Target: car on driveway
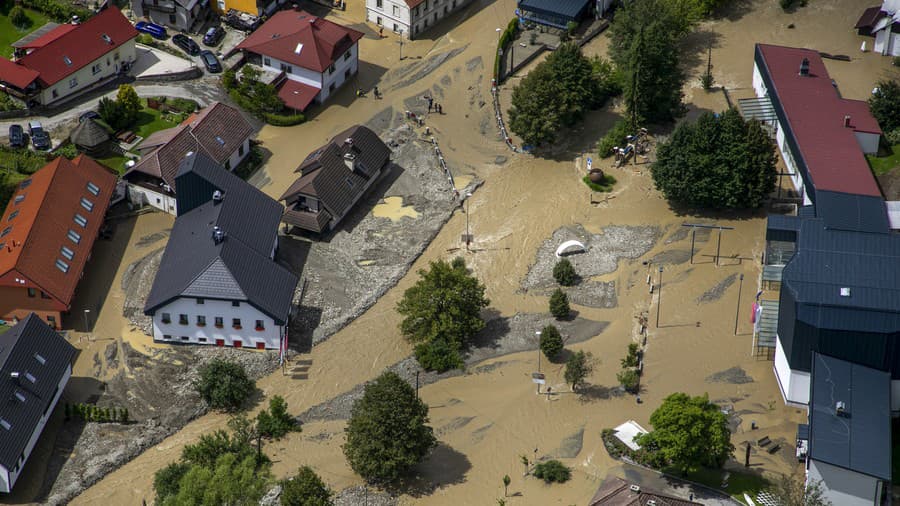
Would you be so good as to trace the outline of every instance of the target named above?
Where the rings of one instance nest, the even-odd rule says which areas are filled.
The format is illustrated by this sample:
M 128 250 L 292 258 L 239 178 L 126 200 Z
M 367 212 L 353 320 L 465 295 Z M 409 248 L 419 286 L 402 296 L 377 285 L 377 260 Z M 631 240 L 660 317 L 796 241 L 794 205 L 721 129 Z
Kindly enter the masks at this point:
M 160 40 L 164 40 L 168 38 L 168 35 L 165 27 L 157 24 L 144 21 L 140 21 L 135 24 L 135 29 L 140 32 L 149 34 L 155 38 Z
M 195 41 L 183 34 L 177 34 L 172 37 L 172 42 L 177 46 L 183 50 L 188 54 L 192 56 L 197 56 L 200 52 L 200 47 Z
M 200 53 L 200 57 L 207 69 L 211 73 L 218 73 L 222 71 L 222 67 L 218 59 L 213 52 L 208 50 L 204 50 Z
M 224 29 L 219 26 L 213 26 L 207 30 L 202 40 L 203 44 L 210 47 L 217 46 L 221 42 L 225 35 Z
M 38 121 L 29 121 L 29 132 L 34 148 L 40 150 L 46 150 L 50 149 L 51 145 L 49 134 L 43 130 L 41 123 Z
M 10 147 L 17 148 L 26 146 L 24 135 L 24 131 L 21 125 L 14 124 L 9 127 L 9 143 Z

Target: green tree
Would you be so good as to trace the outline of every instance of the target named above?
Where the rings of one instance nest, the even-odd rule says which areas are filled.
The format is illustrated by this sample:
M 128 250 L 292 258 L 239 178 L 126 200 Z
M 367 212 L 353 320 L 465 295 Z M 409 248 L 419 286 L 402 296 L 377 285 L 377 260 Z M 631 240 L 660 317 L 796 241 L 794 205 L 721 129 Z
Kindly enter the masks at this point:
M 474 335 L 485 326 L 480 311 L 490 303 L 484 295 L 485 287 L 474 276 L 470 275 L 463 261 L 454 260 L 452 265 L 442 260 L 430 263 L 429 270 L 419 270 L 420 278 L 415 285 L 405 291 L 404 295 L 397 305 L 397 310 L 404 318 L 400 325 L 401 332 L 409 341 L 417 345 L 415 350 L 417 358 L 424 368 L 441 371 L 463 364 L 459 353 Z
M 536 464 L 534 468 L 533 475 L 541 479 L 546 483 L 563 483 L 569 480 L 571 476 L 571 470 L 566 466 L 557 460 L 548 460 L 548 461 Z
M 636 0 L 628 2 L 616 12 L 616 16 L 610 30 L 611 35 L 610 56 L 621 74 L 626 108 L 632 124 L 639 124 L 644 121 L 655 122 L 668 122 L 681 115 L 683 110 L 682 99 L 682 87 L 686 78 L 679 64 L 678 45 L 691 26 L 692 18 L 679 7 L 679 3 L 672 0 Z
M 181 480 L 191 467 L 190 464 L 183 462 L 174 462 L 155 472 L 153 485 L 156 493 L 156 504 L 163 504 L 168 497 L 177 495 L 179 490 Z
M 686 474 L 702 467 L 713 468 L 721 468 L 735 449 L 730 440 L 731 435 L 727 417 L 715 403 L 710 402 L 707 395 L 692 397 L 682 393 L 675 393 L 668 396 L 649 418 L 654 430 L 648 434 L 639 436 L 635 440 L 643 447 L 654 449 L 663 460 Z
M 639 392 L 639 385 L 640 377 L 636 370 L 630 368 L 624 369 L 617 374 L 617 380 L 627 392 L 635 394 Z
M 803 475 L 798 474 L 793 476 L 782 475 L 774 487 L 770 488 L 769 491 L 776 499 L 778 504 L 785 506 L 830 506 L 833 504 L 824 496 L 825 490 L 819 480 L 810 480 L 808 483 Z
M 558 320 L 568 317 L 571 311 L 567 294 L 560 289 L 558 287 L 551 295 L 549 302 L 549 311 Z
M 121 84 L 118 89 L 116 101 L 121 109 L 125 124 L 130 125 L 135 122 L 142 108 L 141 100 L 132 86 L 127 84 Z
M 567 361 L 564 376 L 566 382 L 572 386 L 573 391 L 585 385 L 585 380 L 593 371 L 593 366 L 591 362 L 592 355 L 583 351 L 578 351 L 571 355 Z
M 283 506 L 333 506 L 332 498 L 333 493 L 329 488 L 311 468 L 307 466 L 302 466 L 294 477 L 281 481 L 282 491 L 279 503 Z
M 15 5 L 10 10 L 8 16 L 9 19 L 15 27 L 22 29 L 27 28 L 33 23 L 23 8 L 19 5 Z
M 213 467 L 218 458 L 226 454 L 235 454 L 241 459 L 248 456 L 255 457 L 257 452 L 251 445 L 249 439 L 238 435 L 233 436 L 223 430 L 217 430 L 211 433 L 202 435 L 197 443 L 186 445 L 182 451 L 182 461 L 192 465 L 196 465 L 209 468 Z
M 98 103 L 98 113 L 106 124 L 110 126 L 114 130 L 119 130 L 125 127 L 126 123 L 123 111 L 120 105 L 115 101 L 107 97 L 102 97 Z
M 385 372 L 374 381 L 366 385 L 363 395 L 353 406 L 350 419 L 345 429 L 346 441 L 342 448 L 352 469 L 369 482 L 388 483 L 393 482 L 408 472 L 410 468 L 418 463 L 435 447 L 437 442 L 432 429 L 428 424 L 428 406 L 417 397 L 413 388 L 396 374 L 392 372 Z
M 511 477 L 510 479 L 509 475 L 504 475 L 503 479 L 504 491 L 504 497 L 508 497 L 508 488 L 511 482 Z
M 547 325 L 542 329 L 540 337 L 540 348 L 546 357 L 551 360 L 557 357 L 562 352 L 564 345 L 561 335 L 557 328 L 553 325 Z
M 250 456 L 240 459 L 234 454 L 228 453 L 219 457 L 212 468 L 194 465 L 181 477 L 177 493 L 166 497 L 161 506 L 228 505 L 256 505 L 264 495 L 271 480 L 271 476 L 267 467 L 258 468 L 254 457 Z
M 884 132 L 890 132 L 900 128 L 900 83 L 896 80 L 882 80 L 877 83 L 877 92 L 873 93 L 868 101 L 870 110 Z
M 745 121 L 736 109 L 730 109 L 719 115 L 704 113 L 693 123 L 684 122 L 675 129 L 668 142 L 661 144 L 657 151 L 657 160 L 651 167 L 652 177 L 657 188 L 670 200 L 693 207 L 716 208 L 756 208 L 762 205 L 768 195 L 774 188 L 777 176 L 775 146 L 757 121 Z
M 199 379 L 194 383 L 195 388 L 204 400 L 214 409 L 229 411 L 236 411 L 248 399 L 255 389 L 255 382 L 249 379 L 244 368 L 241 364 L 220 359 L 214 359 L 199 368 Z
M 299 428 L 297 422 L 287 411 L 287 404 L 283 397 L 276 395 L 270 400 L 268 410 L 263 410 L 258 413 L 257 420 L 257 428 L 262 436 L 274 439 L 279 439 L 288 433 Z
M 622 368 L 635 367 L 639 365 L 639 345 L 636 343 L 629 343 L 627 352 L 626 356 L 621 360 L 621 364 Z
M 566 258 L 561 258 L 555 265 L 552 272 L 555 280 L 562 286 L 570 286 L 574 285 L 577 279 L 576 271 L 570 261 Z

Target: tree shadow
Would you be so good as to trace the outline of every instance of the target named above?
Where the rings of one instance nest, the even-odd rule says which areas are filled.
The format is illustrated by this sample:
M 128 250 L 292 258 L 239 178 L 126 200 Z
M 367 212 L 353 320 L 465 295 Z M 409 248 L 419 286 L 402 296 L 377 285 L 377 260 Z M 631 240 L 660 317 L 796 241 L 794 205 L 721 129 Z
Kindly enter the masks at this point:
M 310 353 L 312 348 L 314 332 L 321 322 L 323 310 L 317 307 L 300 305 L 294 317 L 291 321 L 288 345 L 290 349 L 302 353 Z
M 619 385 L 613 386 L 607 386 L 601 385 L 589 384 L 578 389 L 577 393 L 579 397 L 579 401 L 583 403 L 594 402 L 602 400 L 608 400 L 614 398 L 619 398 L 624 396 L 628 393 Z
M 502 315 L 499 311 L 493 308 L 486 308 L 482 313 L 482 318 L 485 322 L 485 327 L 475 335 L 471 341 L 467 351 L 477 348 L 485 348 L 496 349 L 500 348 L 500 340 L 511 331 L 510 318 Z
M 696 29 L 687 34 L 681 42 L 679 48 L 680 66 L 685 69 L 691 69 L 707 63 L 708 53 L 709 49 L 713 48 L 713 64 L 715 61 L 715 51 L 720 45 L 721 36 L 717 32 L 707 29 Z
M 413 477 L 402 481 L 392 487 L 395 491 L 404 493 L 416 498 L 430 495 L 442 486 L 460 484 L 466 482 L 466 475 L 472 466 L 468 458 L 462 453 L 457 451 L 445 443 L 439 442 L 437 446 L 425 460 L 413 468 Z
M 698 218 L 715 221 L 720 220 L 725 220 L 744 221 L 765 218 L 767 215 L 764 207 L 757 209 L 710 209 L 693 207 L 672 201 L 668 201 L 670 210 L 678 217 L 685 217 Z

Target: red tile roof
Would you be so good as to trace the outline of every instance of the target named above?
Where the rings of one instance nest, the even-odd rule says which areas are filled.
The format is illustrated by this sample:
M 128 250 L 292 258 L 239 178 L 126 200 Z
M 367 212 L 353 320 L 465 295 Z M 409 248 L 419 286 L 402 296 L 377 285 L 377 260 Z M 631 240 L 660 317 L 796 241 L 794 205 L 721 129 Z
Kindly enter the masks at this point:
M 82 155 L 70 161 L 63 157 L 57 158 L 18 185 L 0 221 L 0 278 L 13 271 L 23 276 L 45 293 L 67 305 L 70 303 L 102 223 L 116 183 L 116 176 L 107 169 L 91 159 Z M 67 237 L 69 229 L 80 235 L 80 240 L 77 244 Z M 63 272 L 54 265 L 58 259 L 69 265 L 67 272 Z M 61 251 L 64 246 L 74 253 L 71 260 L 62 256 Z M 87 219 L 86 225 L 82 226 L 75 222 L 76 213 Z M 81 204 L 83 198 L 92 204 L 90 212 Z M 88 189 L 89 183 L 95 185 L 98 191 L 96 196 Z
M 409 8 L 412 9 L 416 7 L 420 4 L 424 2 L 424 0 L 405 0 Z
M 17 63 L 39 73 L 39 81 L 45 86 L 51 86 L 136 37 L 138 32 L 116 7 L 109 7 L 89 19 L 85 22 L 19 59 Z M 109 38 L 109 42 L 105 41 L 104 34 Z M 72 64 L 66 63 L 67 58 Z
M 295 65 L 321 73 L 325 70 L 363 37 L 363 33 L 337 24 L 304 11 L 284 10 L 275 14 L 235 48 L 271 57 Z
M 881 193 L 857 140 L 854 135 L 855 131 L 882 134 L 880 129 L 864 101 L 842 99 L 833 85 L 823 61 L 817 52 L 813 50 L 761 44 L 757 44 L 774 89 L 768 92 L 774 92 L 780 102 L 816 189 L 880 197 Z M 799 76 L 799 66 L 804 57 L 809 60 L 809 76 Z M 843 124 L 846 115 L 851 116 L 851 125 L 848 129 Z
M 286 79 L 279 89 L 278 94 L 279 98 L 284 102 L 286 106 L 292 109 L 303 112 L 312 102 L 321 90 L 315 87 L 296 81 Z
M 23 89 L 33 82 L 38 78 L 39 73 L 24 66 L 13 62 L 5 58 L 0 57 L 0 82 L 4 82 L 12 85 L 18 88 Z
M 34 49 L 42 47 L 77 28 L 78 25 L 74 25 L 69 23 L 59 25 L 40 37 L 30 42 L 17 46 L 22 49 Z

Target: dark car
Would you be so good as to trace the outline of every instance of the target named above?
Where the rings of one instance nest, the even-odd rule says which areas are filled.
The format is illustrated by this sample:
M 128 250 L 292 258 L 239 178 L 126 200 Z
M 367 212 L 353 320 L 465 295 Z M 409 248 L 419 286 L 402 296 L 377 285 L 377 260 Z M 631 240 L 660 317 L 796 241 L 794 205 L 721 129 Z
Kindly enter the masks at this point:
M 16 148 L 25 146 L 24 130 L 21 125 L 14 124 L 9 127 L 9 143 L 10 147 Z
M 200 52 L 200 48 L 198 44 L 193 40 L 185 35 L 181 34 L 177 34 L 172 37 L 172 42 L 187 53 L 192 56 L 197 56 Z
M 213 52 L 208 50 L 204 50 L 200 53 L 200 57 L 207 69 L 211 73 L 218 73 L 222 71 L 222 67 L 218 59 Z
M 40 122 L 38 121 L 29 121 L 29 131 L 34 148 L 40 150 L 48 150 L 51 146 L 50 136 L 44 131 Z
M 99 119 L 101 118 L 100 114 L 94 111 L 86 111 L 79 116 L 79 123 L 81 123 L 90 119 Z
M 219 26 L 215 26 L 208 29 L 204 36 L 202 40 L 203 44 L 207 46 L 217 46 L 225 36 L 225 30 Z
M 135 29 L 140 32 L 149 34 L 155 38 L 162 40 L 165 40 L 168 36 L 166 29 L 160 25 L 143 21 L 140 21 L 135 24 Z

